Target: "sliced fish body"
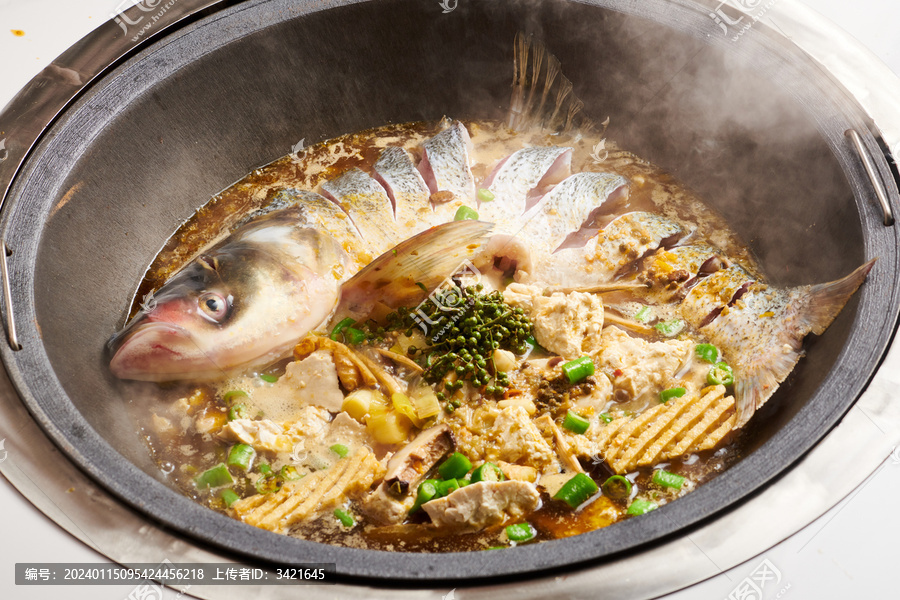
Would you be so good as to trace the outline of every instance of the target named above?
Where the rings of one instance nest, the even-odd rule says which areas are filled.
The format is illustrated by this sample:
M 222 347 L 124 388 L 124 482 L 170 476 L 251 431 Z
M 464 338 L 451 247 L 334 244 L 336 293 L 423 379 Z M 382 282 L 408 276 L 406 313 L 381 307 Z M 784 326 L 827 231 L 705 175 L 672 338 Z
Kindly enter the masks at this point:
M 494 195 L 494 199 L 488 202 L 480 202 L 478 212 L 482 220 L 499 223 L 512 219 L 517 221 L 520 216 L 526 213 L 550 187 L 561 182 L 571 174 L 572 149 L 563 147 L 532 147 L 522 149 L 503 159 L 485 183 L 485 187 Z
M 431 192 L 414 163 L 408 151 L 401 147 L 391 146 L 383 151 L 374 165 L 374 176 L 385 189 L 393 204 L 395 218 L 398 226 L 413 235 L 427 227 L 438 223 L 438 217 L 434 214 L 430 199 Z
M 534 279 L 553 285 L 589 285 L 611 280 L 622 270 L 661 246 L 667 247 L 689 234 L 680 224 L 664 217 L 646 212 L 631 212 L 616 218 L 582 247 L 565 244 L 534 269 Z
M 321 187 L 324 194 L 338 204 L 351 218 L 365 243 L 378 250 L 378 255 L 400 242 L 404 236 L 395 229 L 392 203 L 384 187 L 368 174 L 357 168 L 352 168 L 338 177 L 323 183 Z
M 702 268 L 709 263 L 713 263 L 720 252 L 711 246 L 698 244 L 694 245 L 678 246 L 668 249 L 661 249 L 646 258 L 643 262 L 638 278 L 650 286 L 644 296 L 658 303 L 668 302 L 678 294 L 687 293 L 703 280 Z
M 443 192 L 451 192 L 457 199 L 474 203 L 475 191 L 475 180 L 470 168 L 473 146 L 467 130 L 461 122 L 455 120 L 451 126 L 423 143 L 424 155 L 418 167 L 423 178 L 432 193 Z
M 735 392 L 737 416 L 736 427 L 742 426 L 771 395 L 792 370 L 802 355 L 802 341 L 808 333 L 821 334 L 831 323 L 865 278 L 874 263 L 874 259 L 842 279 L 828 283 L 788 289 L 778 289 L 754 283 L 734 305 L 721 312 L 702 332 L 727 356 L 735 374 Z
M 712 320 L 726 307 L 738 299 L 737 296 L 755 279 L 738 265 L 732 265 L 700 280 L 687 295 L 681 305 L 681 312 L 686 321 L 695 328 L 699 329 L 706 326 Z

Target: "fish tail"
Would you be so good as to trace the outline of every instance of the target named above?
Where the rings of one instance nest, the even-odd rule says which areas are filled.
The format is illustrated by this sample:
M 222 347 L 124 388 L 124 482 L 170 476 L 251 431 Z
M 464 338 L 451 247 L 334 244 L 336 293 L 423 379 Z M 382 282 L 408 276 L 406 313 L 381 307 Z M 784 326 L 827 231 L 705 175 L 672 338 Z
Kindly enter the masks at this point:
M 574 93 L 572 82 L 562 73 L 560 62 L 546 47 L 543 43 L 522 32 L 517 32 L 514 45 L 513 83 L 507 122 L 510 128 L 517 131 L 523 131 L 535 126 L 558 133 L 567 133 L 573 130 L 588 132 L 594 128 L 594 124 L 582 111 L 584 104 Z
M 735 370 L 737 375 L 735 386 L 736 427 L 742 427 L 750 418 L 772 395 L 782 381 L 788 376 L 803 354 L 802 341 L 808 333 L 819 335 L 825 331 L 865 279 L 877 259 L 872 259 L 843 278 L 831 282 L 794 289 L 789 293 L 790 299 L 780 314 L 772 318 L 784 326 L 772 329 L 767 343 L 758 344 L 750 356 L 742 357 Z
M 808 303 L 805 310 L 799 315 L 798 328 L 806 332 L 810 332 L 819 335 L 828 327 L 850 298 L 860 286 L 878 258 L 869 261 L 841 279 L 828 283 L 812 285 L 807 296 Z

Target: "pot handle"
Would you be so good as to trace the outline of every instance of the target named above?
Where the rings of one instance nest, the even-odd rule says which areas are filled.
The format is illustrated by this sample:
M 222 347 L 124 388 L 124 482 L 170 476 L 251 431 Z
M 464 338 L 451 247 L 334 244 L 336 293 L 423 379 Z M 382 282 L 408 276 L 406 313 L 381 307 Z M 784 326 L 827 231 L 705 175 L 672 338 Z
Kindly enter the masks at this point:
M 871 157 L 865 147 L 861 137 L 857 131 L 853 129 L 848 129 L 845 134 L 851 141 L 862 162 L 868 177 L 874 188 L 883 213 L 883 224 L 891 227 L 894 223 L 894 218 L 887 194 Z
M 0 166 L 0 216 L 4 209 L 14 181 L 32 150 L 52 123 L 73 102 L 100 76 L 127 58 L 150 41 L 154 41 L 200 16 L 216 5 L 228 5 L 228 0 L 142 0 L 139 3 L 119 13 L 83 38 L 56 59 L 29 82 L 0 113 Z M 5 240 L 0 240 L 0 270 L 7 321 L 7 336 L 10 346 L 15 350 L 21 349 L 16 334 L 12 306 L 12 296 L 7 261 L 11 251 Z

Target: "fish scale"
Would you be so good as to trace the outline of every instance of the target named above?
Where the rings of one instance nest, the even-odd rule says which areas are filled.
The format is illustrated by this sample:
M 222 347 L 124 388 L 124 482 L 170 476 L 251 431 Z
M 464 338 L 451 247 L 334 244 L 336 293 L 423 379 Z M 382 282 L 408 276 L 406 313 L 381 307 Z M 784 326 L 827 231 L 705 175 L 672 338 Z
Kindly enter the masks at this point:
M 458 199 L 465 201 L 473 201 L 475 194 L 475 182 L 470 166 L 472 144 L 467 130 L 461 122 L 455 121 L 448 128 L 423 143 L 424 158 L 419 167 L 424 179 L 432 193 L 445 191 L 450 192 Z
M 394 227 L 394 218 L 391 201 L 382 185 L 369 175 L 358 168 L 352 168 L 336 178 L 323 183 L 321 187 L 323 192 L 330 197 L 348 214 L 359 231 L 362 238 L 370 245 L 383 251 L 399 243 L 403 238 Z
M 407 229 L 421 228 L 423 224 L 432 225 L 439 222 L 433 213 L 428 186 L 417 169 L 408 151 L 399 146 L 390 146 L 381 153 L 373 168 L 376 177 L 386 190 L 393 204 L 397 224 Z
M 519 218 L 529 207 L 532 193 L 558 183 L 570 175 L 572 148 L 551 146 L 549 147 L 532 147 L 519 150 L 504 159 L 496 168 L 486 182 L 486 186 L 494 196 L 494 200 L 479 203 L 479 215 L 482 220 L 502 223 L 506 221 L 519 222 Z

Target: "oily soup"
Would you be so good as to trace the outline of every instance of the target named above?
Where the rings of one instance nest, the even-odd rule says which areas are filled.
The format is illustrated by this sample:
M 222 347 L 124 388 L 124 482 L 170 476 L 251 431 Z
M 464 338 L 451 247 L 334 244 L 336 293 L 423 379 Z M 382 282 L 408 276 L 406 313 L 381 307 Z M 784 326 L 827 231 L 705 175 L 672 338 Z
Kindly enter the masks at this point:
M 784 314 L 805 310 L 810 289 L 767 289 L 748 251 L 723 220 L 663 171 L 592 134 L 519 132 L 495 122 L 443 121 L 392 125 L 339 137 L 299 151 L 254 172 L 213 198 L 176 232 L 148 270 L 131 313 L 157 327 L 174 305 L 167 287 L 186 263 L 227 284 L 230 269 L 248 280 L 248 261 L 272 258 L 263 245 L 285 230 L 308 262 L 272 277 L 314 308 L 335 281 L 338 295 L 324 307 L 328 318 L 290 339 L 286 352 L 241 368 L 222 368 L 220 377 L 150 377 L 139 353 L 113 359 L 112 370 L 122 378 L 154 380 L 130 404 L 154 459 L 169 482 L 197 502 L 258 528 L 320 542 L 368 549 L 437 552 L 499 548 L 576 535 L 644 514 L 693 491 L 736 460 L 740 427 L 763 400 L 754 386 L 773 370 L 746 352 L 749 343 L 790 358 L 787 371 L 773 374 L 776 388 L 799 358 L 801 338 L 789 338 L 777 327 Z M 250 311 L 248 297 L 198 286 L 185 301 L 210 320 L 209 334 L 247 335 L 226 320 Z M 450 270 L 428 272 L 456 238 L 466 239 Z M 160 304 L 148 306 L 148 293 L 159 290 Z M 842 287 L 842 304 L 860 282 Z

